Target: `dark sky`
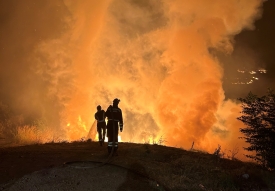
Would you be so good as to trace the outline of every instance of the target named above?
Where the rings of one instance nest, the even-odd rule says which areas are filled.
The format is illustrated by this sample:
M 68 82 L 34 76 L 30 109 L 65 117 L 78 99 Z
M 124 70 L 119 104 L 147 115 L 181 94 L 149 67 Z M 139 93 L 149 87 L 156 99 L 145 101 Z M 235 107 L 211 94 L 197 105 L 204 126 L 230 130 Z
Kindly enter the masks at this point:
M 269 0 L 263 4 L 263 12 L 262 17 L 255 22 L 255 29 L 251 31 L 252 30 L 247 30 L 243 31 L 235 37 L 235 45 L 234 50 L 232 54 L 228 56 L 222 56 L 222 60 L 224 64 L 225 73 L 224 80 L 224 86 L 225 94 L 227 98 L 236 98 L 246 96 L 248 93 L 250 91 L 255 94 L 261 95 L 266 93 L 267 89 L 270 88 L 275 89 L 275 40 L 274 36 L 275 32 L 275 1 Z M 237 73 L 237 69 L 247 70 L 246 71 L 252 70 L 256 71 L 260 68 L 263 68 L 267 70 L 267 73 L 263 74 L 259 74 L 258 71 L 255 75 L 260 79 L 258 81 L 254 80 L 253 84 L 243 85 L 233 85 L 232 82 L 237 80 L 234 78 L 239 77 L 243 81 L 249 81 L 249 79 L 244 79 L 250 77 L 253 75 Z

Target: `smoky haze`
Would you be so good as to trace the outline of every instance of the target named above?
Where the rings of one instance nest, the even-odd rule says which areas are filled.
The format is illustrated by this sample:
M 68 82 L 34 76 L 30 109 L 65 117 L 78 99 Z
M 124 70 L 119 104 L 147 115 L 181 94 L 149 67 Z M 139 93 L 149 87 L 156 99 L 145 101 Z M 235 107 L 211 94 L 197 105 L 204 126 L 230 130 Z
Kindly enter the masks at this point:
M 1 102 L 8 105 L 15 114 L 23 114 L 25 117 L 25 123 L 29 123 L 39 118 L 46 118 L 52 126 L 56 126 L 59 122 L 58 110 L 63 106 L 53 97 L 48 97 L 48 91 L 51 82 L 46 78 L 52 78 L 44 70 L 42 76 L 37 70 L 38 64 L 35 60 L 39 59 L 33 55 L 39 45 L 52 39 L 57 39 L 68 30 L 68 24 L 63 21 L 65 16 L 70 14 L 66 7 L 62 6 L 62 1 L 34 1 L 30 0 L 24 1 L 4 1 L 0 0 L 1 17 L 1 33 L 0 38 L 1 48 L 0 57 L 1 63 L 0 74 L 1 78 L 0 82 L 1 90 L 0 89 Z M 46 54 L 43 59 L 47 60 L 50 57 Z
M 233 38 L 244 29 L 252 30 L 254 21 L 260 17 L 263 0 L 230 0 L 226 1 L 214 0 L 196 0 L 192 1 L 182 0 L 138 0 L 74 1 L 70 0 L 58 1 L 29 1 L 0 1 L 2 25 L 1 34 L 1 99 L 19 113 L 24 113 L 25 117 L 31 119 L 42 118 L 46 120 L 49 127 L 65 139 L 73 140 L 85 137 L 94 121 L 94 115 L 97 105 L 101 105 L 105 110 L 117 96 L 121 100 L 120 105 L 123 112 L 125 124 L 125 130 L 121 135 L 123 141 L 141 142 L 164 139 L 166 145 L 188 148 L 195 142 L 195 147 L 211 151 L 219 144 L 230 148 L 235 144 L 244 145 L 239 138 L 239 128 L 243 125 L 236 120 L 240 110 L 239 105 L 232 100 L 225 100 L 222 84 L 224 70 L 221 63 L 211 50 L 218 51 L 228 55 L 234 50 Z

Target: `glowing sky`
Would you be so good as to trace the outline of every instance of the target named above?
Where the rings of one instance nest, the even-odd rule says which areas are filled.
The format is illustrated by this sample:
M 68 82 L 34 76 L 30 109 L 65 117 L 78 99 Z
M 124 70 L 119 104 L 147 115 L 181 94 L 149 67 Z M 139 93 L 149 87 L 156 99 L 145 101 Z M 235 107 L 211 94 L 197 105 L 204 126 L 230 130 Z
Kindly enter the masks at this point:
M 194 140 L 196 147 L 211 151 L 219 144 L 229 148 L 242 143 L 238 138 L 239 134 L 238 129 L 243 125 L 235 119 L 239 114 L 240 109 L 234 98 L 240 95 L 245 95 L 252 89 L 246 88 L 241 93 L 223 83 L 226 78 L 239 68 L 248 67 L 249 60 L 254 60 L 252 69 L 262 66 L 272 73 L 274 61 L 270 55 L 261 56 L 264 46 L 253 49 L 249 47 L 249 38 L 240 36 L 244 34 L 249 35 L 249 31 L 257 31 L 256 19 L 261 22 L 263 7 L 272 3 L 259 0 L 192 0 L 107 0 L 101 1 L 93 0 L 42 0 L 8 1 L 0 0 L 1 25 L 0 80 L 1 85 L 0 96 L 1 101 L 9 105 L 15 112 L 23 115 L 26 123 L 36 119 L 46 119 L 48 128 L 66 139 L 72 140 L 87 136 L 89 130 L 94 121 L 93 115 L 96 111 L 96 106 L 100 104 L 105 109 L 111 104 L 113 99 L 117 97 L 121 99 L 120 106 L 123 112 L 125 124 L 125 130 L 122 135 L 122 141 L 143 142 L 153 138 L 159 140 L 162 135 L 168 145 L 189 148 Z M 259 30 L 255 42 L 260 43 Z M 273 78 L 264 81 L 269 85 Z M 261 93 L 267 89 L 262 85 Z M 248 54 L 253 50 L 253 54 Z

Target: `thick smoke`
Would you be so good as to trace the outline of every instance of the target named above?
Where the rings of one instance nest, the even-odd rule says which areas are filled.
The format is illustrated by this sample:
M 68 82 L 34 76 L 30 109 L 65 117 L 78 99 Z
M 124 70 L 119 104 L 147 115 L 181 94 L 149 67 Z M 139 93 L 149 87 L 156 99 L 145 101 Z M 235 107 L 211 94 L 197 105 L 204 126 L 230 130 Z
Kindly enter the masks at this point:
M 123 141 L 130 140 L 140 142 L 151 138 L 159 140 L 161 136 L 166 140 L 166 144 L 174 146 L 190 147 L 193 141 L 197 147 L 211 151 L 219 144 L 229 146 L 239 138 L 238 129 L 241 125 L 236 119 L 241 108 L 232 102 L 225 103 L 222 85 L 223 70 L 217 58 L 211 52 L 211 48 L 229 54 L 233 49 L 233 37 L 243 29 L 253 29 L 253 20 L 259 16 L 259 7 L 263 1 L 211 1 L 211 5 L 205 1 L 162 1 L 124 1 L 111 1 L 100 36 L 98 37 L 91 55 L 90 64 L 91 71 L 96 74 L 91 94 L 97 104 L 101 104 L 106 108 L 114 97 L 118 97 L 122 100 L 121 105 L 125 115 L 125 131 L 122 136 Z
M 229 55 L 233 50 L 233 37 L 244 29 L 253 29 L 253 22 L 260 16 L 263 0 L 230 0 L 226 1 L 214 0 L 209 1 L 201 0 L 139 0 L 79 1 L 67 0 L 59 3 L 62 8 L 59 14 L 59 18 L 64 25 L 62 33 L 55 37 L 44 39 L 36 43 L 29 59 L 32 64 L 30 68 L 44 84 L 34 86 L 36 92 L 43 92 L 44 101 L 42 107 L 45 113 L 49 115 L 54 110 L 56 118 L 54 125 L 64 138 L 70 140 L 78 139 L 87 135 L 94 120 L 94 115 L 97 105 L 101 105 L 105 109 L 111 104 L 113 99 L 117 97 L 121 99 L 120 107 L 123 111 L 125 123 L 125 130 L 121 135 L 123 141 L 145 142 L 152 140 L 164 139 L 166 145 L 188 148 L 195 142 L 195 148 L 213 151 L 218 144 L 232 147 L 240 135 L 238 131 L 242 124 L 236 120 L 240 110 L 240 106 L 232 101 L 224 102 L 224 92 L 222 87 L 223 71 L 222 65 L 212 52 L 218 51 Z
M 0 41 L 1 46 L 0 57 L 0 87 L 0 101 L 4 103 L 11 111 L 9 115 L 4 118 L 6 119 L 1 119 L 1 124 L 4 121 L 4 132 L 9 132 L 14 130 L 14 126 L 12 127 L 5 121 L 9 120 L 13 116 L 19 116 L 21 125 L 37 123 L 47 123 L 51 131 L 57 130 L 57 134 L 60 120 L 59 113 L 63 106 L 56 97 L 58 95 L 53 93 L 59 88 L 55 89 L 54 84 L 60 84 L 57 86 L 63 86 L 62 83 L 58 83 L 55 73 L 59 73 L 63 70 L 59 60 L 65 60 L 67 54 L 58 54 L 53 51 L 64 52 L 64 48 L 61 47 L 58 38 L 68 31 L 68 27 L 67 22 L 62 21 L 71 14 L 64 5 L 62 1 L 57 0 L 41 1 L 35 1 L 31 0 L 21 1 L 12 0 L 10 1 L 0 1 L 1 24 Z M 50 52 L 44 52 L 45 48 L 50 46 L 48 42 L 54 42 Z M 4 133 L 7 140 L 10 134 L 16 134 L 16 132 Z

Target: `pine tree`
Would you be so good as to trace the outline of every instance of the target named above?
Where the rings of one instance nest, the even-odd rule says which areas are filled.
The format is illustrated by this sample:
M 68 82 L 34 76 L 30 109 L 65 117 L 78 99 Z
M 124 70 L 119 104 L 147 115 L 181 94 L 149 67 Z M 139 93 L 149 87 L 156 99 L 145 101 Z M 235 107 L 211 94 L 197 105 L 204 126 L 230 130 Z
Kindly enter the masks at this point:
M 257 162 L 268 168 L 275 169 L 275 95 L 272 90 L 268 90 L 267 95 L 259 97 L 255 95 L 250 92 L 246 98 L 238 98 L 242 103 L 242 116 L 238 117 L 237 119 L 243 122 L 247 127 L 239 129 L 244 135 L 244 140 L 249 143 L 249 146 L 243 149 L 256 153 L 253 155 L 245 155 L 248 157 L 253 159 Z

